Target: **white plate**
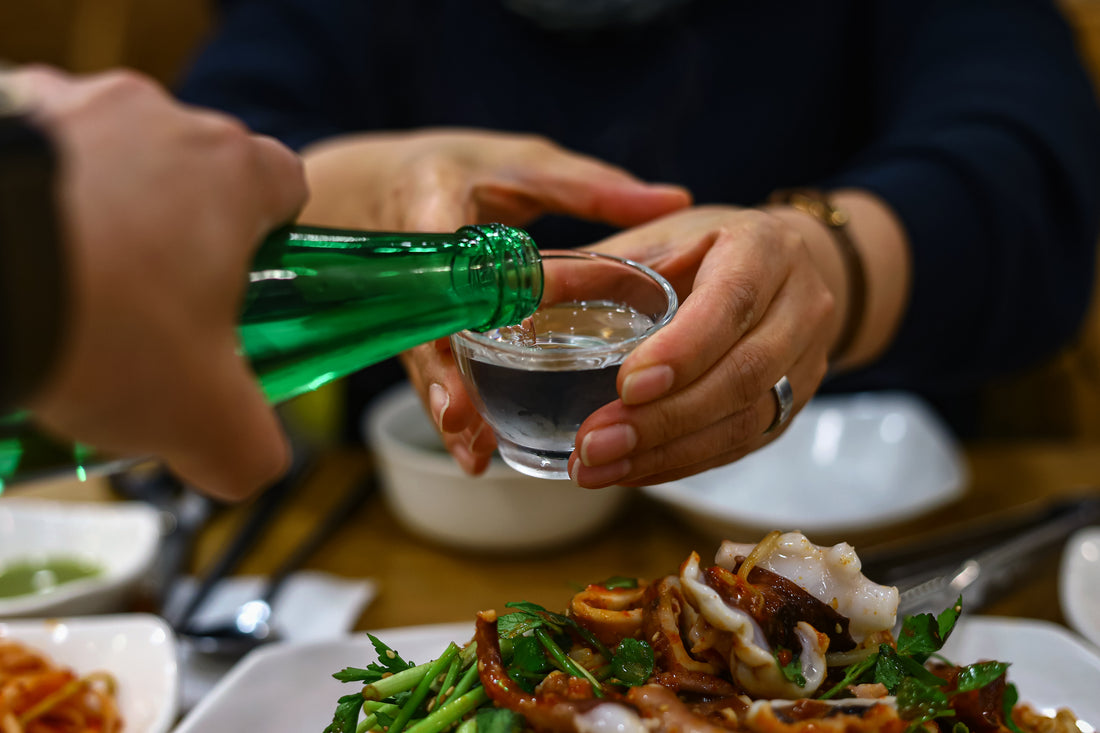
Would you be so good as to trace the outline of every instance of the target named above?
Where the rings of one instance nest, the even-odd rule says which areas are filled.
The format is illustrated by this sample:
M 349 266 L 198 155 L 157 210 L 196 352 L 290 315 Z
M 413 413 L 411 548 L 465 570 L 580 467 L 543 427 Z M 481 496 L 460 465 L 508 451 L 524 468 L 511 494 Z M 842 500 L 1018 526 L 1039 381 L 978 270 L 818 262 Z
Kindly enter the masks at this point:
M 966 468 L 956 441 L 937 415 L 920 399 L 907 393 L 884 392 L 818 397 L 807 404 L 780 438 L 742 460 L 680 480 L 645 488 L 645 493 L 668 504 L 694 526 L 713 536 L 753 542 L 769 530 L 800 530 L 815 540 L 815 534 L 840 533 L 884 525 L 924 513 L 961 495 L 967 480 Z
M 1067 541 L 1062 556 L 1059 589 L 1061 608 L 1071 626 L 1094 644 L 1100 647 L 1100 527 L 1089 527 L 1077 531 Z
M 1029 703 L 1038 711 L 1051 716 L 1058 708 L 1069 708 L 1077 716 L 1082 733 L 1091 733 L 1100 727 L 1100 654 L 1067 629 L 1054 623 L 1039 620 L 985 616 L 975 616 L 961 619 L 958 627 L 943 649 L 943 654 L 954 663 L 963 664 L 989 659 L 1011 663 L 1007 673 L 1008 680 L 1016 685 L 1022 702 Z
M 46 592 L 0 599 L 0 618 L 91 614 L 122 610 L 127 594 L 150 565 L 160 544 L 160 520 L 157 511 L 140 502 L 92 503 L 23 499 L 5 497 L 0 503 L 0 564 L 61 556 L 77 558 L 101 567 L 103 571 L 96 576 L 61 584 Z
M 265 733 L 295 733 L 320 730 L 331 722 L 337 699 L 356 687 L 338 682 L 330 676 L 346 666 L 364 666 L 377 657 L 365 633 L 341 641 L 274 645 L 249 654 L 173 733 L 198 733 L 208 731 L 261 730 Z M 977 617 L 964 620 L 946 648 L 954 662 L 967 663 L 992 656 L 1012 663 L 1008 677 L 1017 685 L 1022 699 L 1042 711 L 1068 706 L 1082 719 L 1100 726 L 1100 702 L 1095 693 L 1100 687 L 1100 657 L 1079 643 L 1070 632 L 1045 622 Z M 407 660 L 422 663 L 437 657 L 450 641 L 464 642 L 473 636 L 473 624 L 398 628 L 372 632 Z
M 48 620 L 31 620 L 0 621 L 0 637 L 17 640 L 46 654 L 53 662 L 83 674 L 101 670 L 109 672 L 117 681 L 117 695 L 125 733 L 165 733 L 175 721 L 178 695 L 178 675 L 175 637 L 165 622 L 157 616 L 142 614 L 121 614 Z

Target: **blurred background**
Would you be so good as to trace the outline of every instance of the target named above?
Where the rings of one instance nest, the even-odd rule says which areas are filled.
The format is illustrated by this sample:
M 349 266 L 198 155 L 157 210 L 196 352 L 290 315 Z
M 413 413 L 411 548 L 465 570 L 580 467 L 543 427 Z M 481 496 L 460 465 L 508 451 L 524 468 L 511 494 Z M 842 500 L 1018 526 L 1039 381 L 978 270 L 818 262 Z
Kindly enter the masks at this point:
M 31 2 L 0 2 L 0 60 L 17 63 L 39 61 L 77 72 L 91 72 L 118 66 L 135 67 L 171 88 L 206 34 L 218 20 L 217 0 L 35 0 Z M 1089 442 L 1100 442 L 1100 293 L 1077 343 L 1038 369 L 1003 381 L 986 391 L 981 436 L 991 439 L 1032 438 Z M 1100 86 L 1100 0 L 1058 0 L 1076 31 L 1080 52 Z M 338 433 L 339 387 L 333 387 L 290 406 L 289 411 L 308 431 L 331 437 Z

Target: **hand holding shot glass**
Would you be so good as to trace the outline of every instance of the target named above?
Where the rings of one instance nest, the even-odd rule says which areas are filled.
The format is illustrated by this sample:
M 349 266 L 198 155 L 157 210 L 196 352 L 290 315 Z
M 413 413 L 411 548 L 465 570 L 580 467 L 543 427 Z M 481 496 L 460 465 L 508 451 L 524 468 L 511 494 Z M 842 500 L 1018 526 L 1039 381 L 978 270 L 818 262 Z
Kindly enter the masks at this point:
M 451 347 L 469 393 L 482 418 L 493 429 L 501 456 L 511 466 L 524 474 L 553 479 L 568 479 L 568 462 L 580 424 L 593 412 L 618 398 L 616 383 L 618 367 L 637 346 L 670 321 L 678 307 L 677 296 L 669 283 L 650 268 L 615 256 L 583 251 L 543 251 L 544 294 L 537 312 L 521 324 L 483 332 L 463 331 L 451 336 Z

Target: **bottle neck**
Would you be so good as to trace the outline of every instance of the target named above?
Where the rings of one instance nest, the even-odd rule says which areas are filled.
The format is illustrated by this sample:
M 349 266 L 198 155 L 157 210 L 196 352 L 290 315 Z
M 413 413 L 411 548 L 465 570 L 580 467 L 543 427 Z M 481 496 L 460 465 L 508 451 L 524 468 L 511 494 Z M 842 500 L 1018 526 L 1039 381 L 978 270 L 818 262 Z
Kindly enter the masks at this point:
M 490 224 L 463 227 L 456 233 L 487 249 L 489 259 L 495 266 L 500 295 L 497 310 L 488 322 L 472 329 L 482 331 L 517 324 L 534 313 L 543 295 L 543 273 L 540 254 L 532 238 L 525 231 L 499 224 Z
M 468 329 L 486 330 L 518 323 L 536 311 L 543 292 L 542 260 L 531 238 L 524 231 L 500 225 L 466 227 L 451 233 L 372 232 L 296 226 L 276 232 L 266 240 L 254 260 L 239 329 L 243 348 L 271 401 L 280 402 L 426 342 Z

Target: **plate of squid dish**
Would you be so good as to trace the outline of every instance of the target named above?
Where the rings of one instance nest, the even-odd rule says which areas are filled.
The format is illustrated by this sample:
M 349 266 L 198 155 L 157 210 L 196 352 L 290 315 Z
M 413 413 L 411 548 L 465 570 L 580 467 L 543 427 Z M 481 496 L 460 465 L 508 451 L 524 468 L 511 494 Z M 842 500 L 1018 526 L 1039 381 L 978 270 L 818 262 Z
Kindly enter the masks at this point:
M 613 577 L 596 580 L 551 609 L 518 599 L 498 609 L 484 609 L 469 623 L 381 630 L 325 643 L 274 645 L 251 654 L 183 721 L 177 732 L 243 729 L 273 731 L 322 730 L 326 733 L 517 733 L 521 731 L 556 733 L 789 733 L 930 732 L 1091 733 L 1100 722 L 1100 657 L 1066 630 L 1044 622 L 969 616 L 958 602 L 936 613 L 897 618 L 898 590 L 866 579 L 855 549 L 845 542 L 821 547 L 799 532 L 772 531 L 755 544 L 722 542 L 706 561 L 694 551 L 662 578 Z

